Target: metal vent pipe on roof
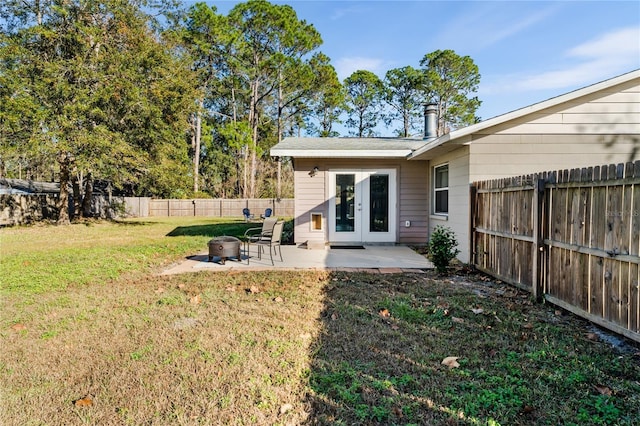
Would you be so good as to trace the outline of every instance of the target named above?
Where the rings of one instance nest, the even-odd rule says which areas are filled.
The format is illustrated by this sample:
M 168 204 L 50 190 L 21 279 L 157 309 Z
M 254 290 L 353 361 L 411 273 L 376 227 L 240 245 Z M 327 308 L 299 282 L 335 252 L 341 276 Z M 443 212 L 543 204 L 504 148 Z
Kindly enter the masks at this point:
M 437 137 L 437 105 L 433 103 L 426 103 L 424 111 L 424 134 L 423 139 L 426 140 L 433 139 Z

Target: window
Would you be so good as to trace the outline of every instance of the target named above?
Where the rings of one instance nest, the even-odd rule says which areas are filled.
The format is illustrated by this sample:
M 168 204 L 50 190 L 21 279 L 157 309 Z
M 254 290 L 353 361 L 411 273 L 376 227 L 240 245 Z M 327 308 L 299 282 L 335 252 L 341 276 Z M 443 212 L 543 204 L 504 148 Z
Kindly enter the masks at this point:
M 434 197 L 435 201 L 434 214 L 448 214 L 448 164 L 444 164 L 436 167 L 434 167 Z

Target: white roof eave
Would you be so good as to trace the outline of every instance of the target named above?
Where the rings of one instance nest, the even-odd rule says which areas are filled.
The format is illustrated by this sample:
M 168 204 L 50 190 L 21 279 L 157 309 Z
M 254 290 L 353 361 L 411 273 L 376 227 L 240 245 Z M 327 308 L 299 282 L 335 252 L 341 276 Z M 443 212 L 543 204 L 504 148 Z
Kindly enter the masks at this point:
M 430 141 L 421 147 L 413 151 L 408 159 L 414 159 L 422 154 L 442 145 L 451 139 L 451 134 L 445 134 L 445 135 Z
M 274 157 L 316 158 L 406 158 L 413 152 L 409 149 L 393 150 L 324 150 L 320 149 L 316 150 L 300 149 L 272 149 L 269 154 Z

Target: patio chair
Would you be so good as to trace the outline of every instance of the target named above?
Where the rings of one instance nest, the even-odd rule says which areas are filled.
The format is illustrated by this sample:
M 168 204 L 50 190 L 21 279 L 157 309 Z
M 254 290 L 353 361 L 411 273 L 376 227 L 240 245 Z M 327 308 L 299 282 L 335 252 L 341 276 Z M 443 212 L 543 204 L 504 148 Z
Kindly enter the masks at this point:
M 250 213 L 250 209 L 248 208 L 244 208 L 242 211 L 245 221 L 249 222 L 247 221 L 253 220 L 254 216 L 254 215 Z
M 266 238 L 270 238 L 275 224 L 277 221 L 277 217 L 271 217 L 264 220 L 261 227 L 256 227 L 247 229 L 244 234 L 243 239 L 246 243 L 250 242 L 254 243 L 259 240 Z
M 265 213 L 260 215 L 261 218 L 264 219 L 271 217 L 272 213 L 272 209 L 271 208 L 267 208 L 265 211 Z
M 270 258 L 273 267 L 274 264 L 273 255 L 277 250 L 279 253 L 281 263 L 283 261 L 281 249 L 281 244 L 284 221 L 276 221 L 270 233 L 266 233 L 261 237 L 254 240 L 247 240 L 247 264 L 249 264 L 250 254 L 250 248 L 252 244 L 256 245 L 258 250 L 258 259 L 261 259 L 261 254 L 264 248 L 269 246 Z M 269 219 L 268 217 L 265 222 Z

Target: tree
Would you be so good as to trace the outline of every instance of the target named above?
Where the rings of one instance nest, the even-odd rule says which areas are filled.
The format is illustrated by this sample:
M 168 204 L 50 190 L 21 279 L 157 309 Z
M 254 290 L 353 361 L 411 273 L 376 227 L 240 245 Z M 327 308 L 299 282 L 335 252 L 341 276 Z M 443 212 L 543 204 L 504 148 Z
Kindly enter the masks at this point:
M 347 96 L 347 103 L 349 110 L 349 117 L 345 124 L 349 128 L 356 129 L 350 133 L 358 137 L 371 137 L 374 133 L 374 129 L 378 124 L 379 120 L 383 118 L 382 113 L 382 101 L 384 94 L 384 87 L 383 83 L 374 73 L 364 70 L 358 70 L 345 79 L 344 84 Z
M 259 132 L 262 117 L 266 111 L 266 105 L 276 100 L 276 111 L 281 111 L 285 104 L 284 93 L 277 92 L 285 87 L 284 69 L 292 70 L 302 57 L 320 45 L 321 38 L 313 26 L 299 20 L 292 7 L 285 5 L 274 5 L 265 0 L 250 0 L 233 7 L 228 16 L 234 45 L 230 68 L 248 90 L 247 120 L 251 127 L 252 135 L 251 142 L 246 148 L 250 171 L 248 187 L 245 197 L 254 197 L 257 193 L 256 180 L 258 172 Z M 277 112 L 275 120 L 280 121 L 280 116 Z
M 11 82 L 0 94 L 0 116 L 10 121 L 12 130 L 2 135 L 1 157 L 11 156 L 13 145 L 35 157 L 41 156 L 56 164 L 60 179 L 59 223 L 68 223 L 67 205 L 68 187 L 73 186 L 76 214 L 87 213 L 94 178 L 106 179 L 118 184 L 137 182 L 143 192 L 169 194 L 184 187 L 186 151 L 184 137 L 187 123 L 185 113 L 189 109 L 187 101 L 193 99 L 190 74 L 184 63 L 151 30 L 149 16 L 141 12 L 142 1 L 112 0 L 100 1 L 68 0 L 49 8 L 33 7 L 32 3 L 11 3 L 2 13 L 12 12 L 18 19 L 3 32 L 0 76 L 6 76 Z M 32 113 L 22 116 L 27 106 L 34 109 Z
M 452 131 L 451 130 L 475 123 L 480 120 L 474 115 L 482 102 L 476 97 L 470 96 L 477 92 L 480 80 L 480 76 L 478 68 L 469 56 L 460 57 L 452 50 L 438 50 L 424 56 L 420 63 L 424 74 L 423 89 L 426 101 L 437 105 L 437 137 Z
M 334 67 L 330 63 L 330 59 L 325 55 L 320 53 L 316 55 L 311 59 L 310 64 L 315 77 L 315 81 L 314 85 L 315 89 L 309 101 L 309 118 L 318 122 L 317 126 L 309 120 L 308 127 L 309 133 L 322 137 L 333 137 L 338 136 L 338 132 L 333 130 L 333 125 L 340 122 L 340 115 L 346 108 L 345 90 L 338 77 Z
M 217 14 L 215 6 L 210 7 L 203 3 L 198 3 L 190 8 L 184 25 L 179 32 L 178 37 L 190 53 L 192 62 L 192 68 L 198 75 L 198 97 L 196 101 L 198 109 L 191 117 L 191 137 L 193 169 L 193 190 L 196 194 L 199 189 L 201 151 L 203 120 L 203 116 L 206 112 L 205 103 L 210 107 L 210 99 L 217 95 L 218 84 L 226 71 L 224 59 L 224 54 L 229 43 L 227 22 L 224 16 Z
M 420 116 L 421 94 L 420 88 L 422 80 L 422 73 L 410 66 L 388 70 L 384 79 L 385 88 L 385 95 L 384 100 L 392 109 L 389 119 L 399 119 L 403 125 L 398 134 L 404 137 L 409 137 L 414 126 L 416 118 Z

